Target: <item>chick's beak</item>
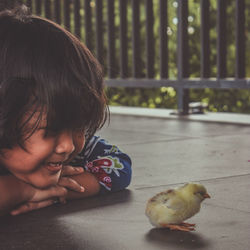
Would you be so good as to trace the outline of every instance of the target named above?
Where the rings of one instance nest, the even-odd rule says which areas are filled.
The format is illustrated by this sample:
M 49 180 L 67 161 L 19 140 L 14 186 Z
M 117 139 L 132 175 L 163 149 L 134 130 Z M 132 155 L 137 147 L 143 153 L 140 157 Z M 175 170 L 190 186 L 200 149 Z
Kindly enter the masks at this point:
M 202 196 L 205 198 L 211 198 L 209 194 L 207 193 Z

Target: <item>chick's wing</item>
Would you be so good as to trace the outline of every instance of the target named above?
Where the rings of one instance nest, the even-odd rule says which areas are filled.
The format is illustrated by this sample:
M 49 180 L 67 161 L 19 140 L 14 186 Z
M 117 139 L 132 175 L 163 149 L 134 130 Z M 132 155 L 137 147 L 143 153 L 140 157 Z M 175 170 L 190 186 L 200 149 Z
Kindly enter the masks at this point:
M 187 205 L 186 202 L 177 195 L 174 195 L 172 196 L 167 199 L 165 204 L 169 209 L 174 210 L 174 212 L 180 211 L 181 210 L 185 210 Z

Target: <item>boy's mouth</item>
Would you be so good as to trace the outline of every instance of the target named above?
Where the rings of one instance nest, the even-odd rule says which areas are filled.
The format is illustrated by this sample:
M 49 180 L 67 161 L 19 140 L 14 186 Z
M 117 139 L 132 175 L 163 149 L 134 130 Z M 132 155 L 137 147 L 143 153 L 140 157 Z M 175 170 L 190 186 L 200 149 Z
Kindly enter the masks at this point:
M 45 165 L 46 168 L 51 172 L 56 173 L 62 169 L 63 163 L 64 162 L 47 162 Z

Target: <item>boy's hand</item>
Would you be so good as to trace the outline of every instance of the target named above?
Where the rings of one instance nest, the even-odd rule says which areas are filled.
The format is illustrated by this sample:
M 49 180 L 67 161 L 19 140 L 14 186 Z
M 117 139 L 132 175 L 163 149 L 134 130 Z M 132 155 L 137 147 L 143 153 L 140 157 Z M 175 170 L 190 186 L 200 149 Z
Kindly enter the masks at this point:
M 43 189 L 43 190 L 32 187 L 34 192 L 34 195 L 31 200 L 28 201 L 18 206 L 13 210 L 9 213 L 12 215 L 16 215 L 45 207 L 49 206 L 55 203 L 55 201 L 59 199 L 63 199 L 62 201 L 64 200 L 67 193 L 67 189 L 58 185 L 45 189 Z
M 71 176 L 82 174 L 84 171 L 85 170 L 81 167 L 74 167 L 67 165 L 69 166 L 64 166 L 61 173 L 61 177 L 59 180 L 58 185 L 64 187 L 73 191 L 80 192 L 84 192 L 84 187 L 82 186 L 77 182 L 73 179 L 72 180 Z
M 84 171 L 85 170 L 81 167 L 64 166 L 63 171 L 62 169 L 61 177 L 58 183 L 58 185 L 72 191 L 78 192 L 82 192 L 81 193 L 85 191 L 84 187 L 80 185 L 77 181 L 70 177 L 72 176 L 82 174 Z M 62 203 L 66 203 L 66 197 L 67 193 L 62 197 L 58 197 L 58 201 Z
M 18 206 L 18 207 L 11 211 L 11 215 L 16 215 L 34 210 L 49 206 L 59 202 L 61 203 L 65 203 L 68 190 L 71 190 L 77 192 L 84 192 L 84 188 L 75 181 L 70 176 L 82 174 L 84 172 L 83 168 L 80 167 L 64 166 L 58 184 L 47 189 L 38 189 L 30 186 L 33 190 L 34 195 L 33 196 L 30 200 L 25 203 Z

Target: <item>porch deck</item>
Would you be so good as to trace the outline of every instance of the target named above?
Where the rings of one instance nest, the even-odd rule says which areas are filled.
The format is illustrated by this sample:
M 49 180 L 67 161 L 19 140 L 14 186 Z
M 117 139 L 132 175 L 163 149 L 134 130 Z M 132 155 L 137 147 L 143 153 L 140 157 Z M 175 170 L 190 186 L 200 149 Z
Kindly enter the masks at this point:
M 242 118 L 239 114 L 234 122 L 204 122 L 192 120 L 183 120 L 141 116 L 121 115 L 112 113 L 110 125 L 101 131 L 100 135 L 109 141 L 117 145 L 131 156 L 133 163 L 133 181 L 127 190 L 102 197 L 92 197 L 86 200 L 72 201 L 65 205 L 57 205 L 15 217 L 6 216 L 0 219 L 0 250 L 19 249 L 65 249 L 114 250 L 147 250 L 166 249 L 173 250 L 178 249 L 245 250 L 250 248 L 249 232 L 250 228 L 250 161 L 250 129 L 246 122 L 240 125 Z M 146 201 L 156 193 L 192 181 L 204 184 L 212 198 L 204 201 L 200 213 L 193 217 L 189 221 L 196 224 L 196 231 L 188 233 L 153 228 L 144 214 Z

